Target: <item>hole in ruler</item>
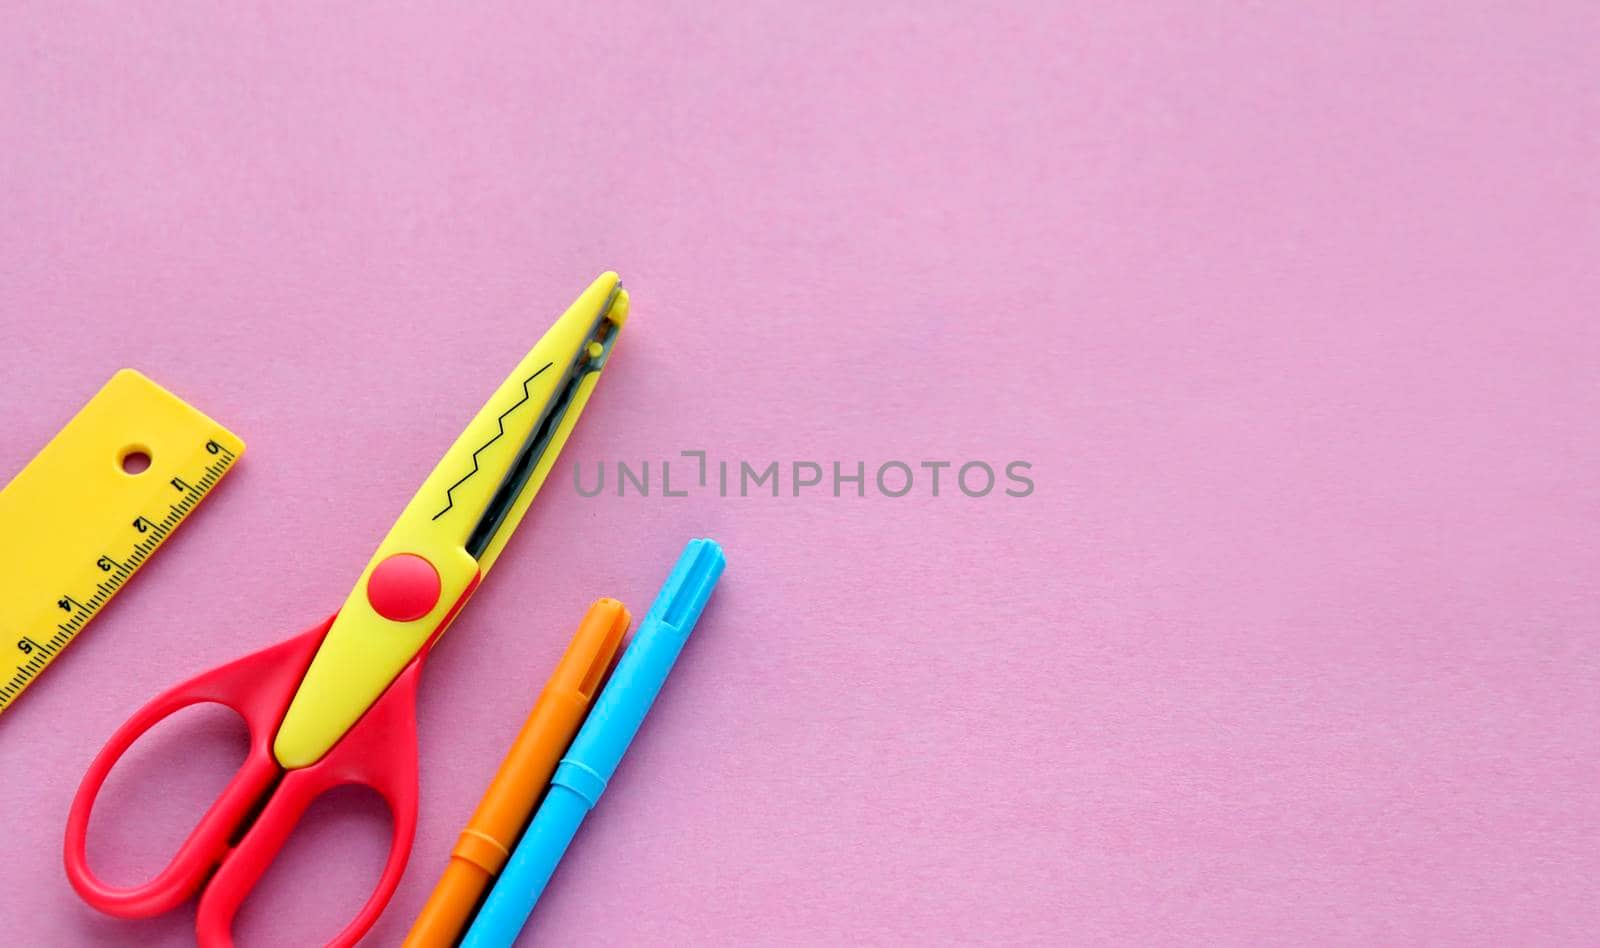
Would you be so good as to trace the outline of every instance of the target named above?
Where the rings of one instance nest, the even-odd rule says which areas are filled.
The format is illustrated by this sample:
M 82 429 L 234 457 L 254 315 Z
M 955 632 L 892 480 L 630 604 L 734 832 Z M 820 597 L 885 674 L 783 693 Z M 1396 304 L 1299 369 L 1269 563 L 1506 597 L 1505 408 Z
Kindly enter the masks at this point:
M 123 472 L 130 475 L 136 475 L 148 470 L 151 464 L 151 457 L 147 449 L 136 445 L 123 450 L 120 460 L 120 466 Z

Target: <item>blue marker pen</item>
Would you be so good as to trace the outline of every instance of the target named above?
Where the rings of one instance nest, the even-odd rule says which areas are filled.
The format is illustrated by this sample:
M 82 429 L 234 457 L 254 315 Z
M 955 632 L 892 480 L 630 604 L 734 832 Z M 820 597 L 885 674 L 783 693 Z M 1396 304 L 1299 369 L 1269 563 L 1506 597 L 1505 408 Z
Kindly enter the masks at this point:
M 711 539 L 691 539 L 553 776 L 545 798 L 463 940 L 460 948 L 504 948 L 515 940 L 590 808 L 597 802 L 652 705 L 725 567 L 723 550 Z

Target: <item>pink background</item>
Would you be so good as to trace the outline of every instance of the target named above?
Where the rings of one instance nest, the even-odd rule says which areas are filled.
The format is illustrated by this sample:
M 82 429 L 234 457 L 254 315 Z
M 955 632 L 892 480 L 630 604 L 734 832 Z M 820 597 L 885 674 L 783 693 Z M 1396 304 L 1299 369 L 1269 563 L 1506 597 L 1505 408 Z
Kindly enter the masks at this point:
M 716 536 L 730 555 L 727 577 L 629 758 L 535 914 L 525 944 L 1589 943 L 1600 937 L 1600 624 L 1597 148 L 1600 17 L 1591 4 L 1324 4 L 1016 5 L 693 3 L 540 9 L 439 4 L 84 5 L 8 4 L 0 37 L 0 472 L 16 471 L 117 367 L 137 366 L 241 433 L 249 452 L 220 492 L 0 724 L 0 927 L 16 945 L 187 944 L 193 909 L 145 923 L 101 918 L 69 890 L 58 851 L 70 794 L 99 743 L 160 686 L 304 628 L 332 609 L 425 472 L 523 350 L 599 269 L 618 268 L 634 294 L 634 319 L 554 478 L 488 583 L 432 657 L 420 699 L 423 821 L 409 873 L 369 943 L 396 944 L 586 602 L 609 593 L 643 609 L 689 535 Z M 674 457 L 689 448 L 732 459 L 1032 461 L 1034 496 L 786 497 L 578 498 L 571 465 Z M 242 751 L 227 715 L 199 713 L 151 737 L 109 785 L 90 843 L 101 873 L 127 883 L 153 872 Z M 306 944 L 339 928 L 375 881 L 388 830 L 380 803 L 343 791 L 316 808 L 239 920 L 242 943 Z

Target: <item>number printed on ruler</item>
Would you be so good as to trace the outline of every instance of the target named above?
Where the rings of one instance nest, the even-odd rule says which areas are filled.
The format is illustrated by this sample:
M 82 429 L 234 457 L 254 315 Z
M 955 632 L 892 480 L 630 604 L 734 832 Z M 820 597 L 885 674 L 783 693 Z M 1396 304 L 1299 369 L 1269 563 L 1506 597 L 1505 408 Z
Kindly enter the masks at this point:
M 0 686 L 0 710 L 89 622 L 220 479 L 238 456 L 212 439 L 204 443 L 204 451 L 215 459 L 201 469 L 192 483 L 180 476 L 171 477 L 167 484 L 179 497 L 153 520 L 154 512 L 135 516 L 129 526 L 130 538 L 139 537 L 129 548 L 117 554 L 102 554 L 83 575 L 94 582 L 86 588 L 77 588 L 62 595 L 56 602 L 57 609 L 66 614 L 65 620 L 57 623 L 43 641 L 25 633 L 14 646 L 20 654 L 12 679 Z
M 94 561 L 93 571 L 85 570 L 86 578 L 100 577 L 90 586 L 66 592 L 56 602 L 56 608 L 67 614 L 43 641 L 26 633 L 15 643 L 20 656 L 11 680 L 0 686 L 0 709 L 4 708 L 72 639 L 110 599 L 189 513 L 234 463 L 235 453 L 208 439 L 204 452 L 214 460 L 199 471 L 193 483 L 176 476 L 165 483 L 178 492 L 178 499 L 167 506 L 158 519 L 142 514 L 135 517 L 128 528 L 131 538 L 136 538 L 128 549 L 115 556 L 108 552 Z
M 126 369 L 115 376 L 10 484 L 0 491 L 0 536 L 27 538 L 28 547 L 0 546 L 0 668 L 0 711 L 4 711 L 101 610 L 220 481 L 245 448 L 242 442 L 219 425 L 137 373 Z M 127 465 L 128 457 L 141 455 L 149 466 L 137 472 Z

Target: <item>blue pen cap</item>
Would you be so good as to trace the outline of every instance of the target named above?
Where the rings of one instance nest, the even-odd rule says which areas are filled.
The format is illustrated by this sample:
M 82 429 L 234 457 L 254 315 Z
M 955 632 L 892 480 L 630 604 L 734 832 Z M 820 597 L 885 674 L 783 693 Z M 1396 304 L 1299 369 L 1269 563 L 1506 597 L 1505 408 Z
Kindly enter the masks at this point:
M 646 621 L 653 620 L 680 630 L 692 628 L 698 619 L 726 565 L 725 555 L 719 545 L 711 539 L 699 538 L 689 542 L 646 617 Z
M 602 794 L 672 670 L 724 568 L 726 559 L 720 547 L 709 538 L 689 541 L 591 709 L 552 777 L 552 788 L 565 788 L 594 805 Z

